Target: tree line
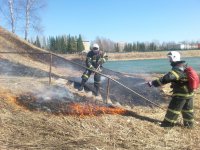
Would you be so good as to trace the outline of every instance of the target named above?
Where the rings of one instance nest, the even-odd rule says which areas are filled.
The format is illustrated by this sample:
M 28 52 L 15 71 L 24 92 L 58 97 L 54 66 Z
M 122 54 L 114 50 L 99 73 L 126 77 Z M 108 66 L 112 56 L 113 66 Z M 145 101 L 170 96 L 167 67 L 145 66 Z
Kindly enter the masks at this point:
M 115 42 L 109 39 L 104 38 L 100 37 L 97 37 L 94 42 L 98 43 L 100 46 L 101 50 L 109 52 L 143 52 L 160 51 L 176 50 L 180 50 L 179 44 L 190 45 L 190 46 L 195 45 L 199 45 L 199 46 L 195 48 L 191 48 L 194 49 L 200 49 L 200 45 L 200 41 L 182 41 L 177 43 L 177 42 L 172 41 L 168 42 L 164 42 L 160 43 L 159 41 L 155 40 L 151 42 L 142 42 L 138 41 L 130 43 L 124 42 Z M 189 48 L 184 48 L 187 49 Z
M 174 42 L 164 42 L 160 43 L 159 41 L 145 42 L 138 42 L 140 41 L 129 43 L 124 42 L 118 43 L 120 42 L 115 42 L 109 39 L 100 37 L 97 37 L 95 40 L 90 42 L 90 46 L 94 43 L 98 43 L 100 47 L 100 49 L 106 52 L 146 52 L 159 51 L 178 50 L 182 50 L 177 47 L 178 43 Z M 56 37 L 51 36 L 47 38 L 37 36 L 35 40 L 31 39 L 29 42 L 41 48 L 43 48 L 56 53 L 63 53 L 61 54 L 72 53 L 81 52 L 85 49 L 81 35 L 77 36 L 63 35 L 61 36 L 54 36 Z M 183 41 L 180 43 L 187 45 L 195 45 L 199 44 L 199 41 L 193 41 L 189 42 Z M 200 49 L 198 48 L 192 48 L 195 49 Z
M 64 54 L 69 53 L 74 53 L 83 51 L 85 49 L 84 46 L 83 41 L 81 35 L 77 36 L 65 35 L 61 35 L 63 36 L 51 36 L 47 38 L 46 37 L 42 37 L 36 36 L 36 39 L 34 40 L 32 39 L 28 41 L 38 47 L 51 51 L 56 53 L 60 53 Z
M 160 43 L 157 41 L 155 42 L 137 42 L 129 43 L 125 43 L 123 49 L 121 51 L 124 52 L 135 52 L 133 51 L 142 52 L 160 51 L 175 50 L 185 50 L 196 49 L 200 49 L 198 41 L 194 42 L 195 41 L 189 42 L 184 41 L 179 43 L 173 42 L 166 42 Z M 117 51 L 120 52 L 120 51 L 118 44 L 115 46 Z M 185 45 L 185 48 L 181 47 L 181 45 Z

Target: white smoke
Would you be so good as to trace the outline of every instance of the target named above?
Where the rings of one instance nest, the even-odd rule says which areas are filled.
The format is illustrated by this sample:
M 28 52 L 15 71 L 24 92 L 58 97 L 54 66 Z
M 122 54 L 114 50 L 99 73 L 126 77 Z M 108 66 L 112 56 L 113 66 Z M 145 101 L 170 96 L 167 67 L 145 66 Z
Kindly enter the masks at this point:
M 59 85 L 47 86 L 41 87 L 39 90 L 38 88 L 34 95 L 37 97 L 38 101 L 55 101 L 53 100 L 60 101 L 74 101 L 75 99 L 74 95 L 63 85 L 59 84 L 61 85 L 57 84 Z

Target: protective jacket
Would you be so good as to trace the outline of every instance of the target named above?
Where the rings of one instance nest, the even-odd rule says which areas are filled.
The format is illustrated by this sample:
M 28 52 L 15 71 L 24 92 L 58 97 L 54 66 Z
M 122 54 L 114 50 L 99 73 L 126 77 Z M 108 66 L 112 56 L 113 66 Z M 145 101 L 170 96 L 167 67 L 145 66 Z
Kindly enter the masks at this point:
M 193 97 L 193 92 L 189 90 L 188 83 L 188 79 L 186 73 L 184 71 L 185 67 L 184 62 L 186 61 L 180 61 L 176 62 L 171 62 L 172 70 L 166 74 L 162 77 L 156 80 L 152 81 L 152 85 L 156 87 L 166 84 L 171 82 L 171 86 L 173 94 L 172 93 L 172 97 L 180 97 L 189 98 Z
M 108 56 L 106 54 L 101 51 L 92 51 L 94 50 L 90 51 L 87 55 L 86 62 L 86 67 L 90 69 L 86 69 L 82 76 L 82 80 L 80 89 L 83 89 L 84 84 L 86 83 L 90 76 L 93 72 L 92 69 L 93 70 L 97 69 L 97 68 L 102 66 L 102 64 L 106 62 L 108 58 Z M 100 74 L 99 74 L 95 72 L 94 75 L 94 85 L 96 92 L 96 96 L 98 96 L 100 88 L 101 77 Z M 100 70 L 95 70 L 98 71 Z M 92 70 L 90 70 L 91 68 Z
M 100 51 L 94 52 L 95 51 L 90 51 L 87 55 L 86 62 L 86 66 L 91 69 L 98 68 L 99 65 L 102 66 L 102 64 L 106 62 L 108 58 L 108 57 L 104 52 Z
M 193 92 L 189 90 L 188 82 L 188 78 L 185 72 L 184 71 L 185 67 L 184 62 L 186 61 L 179 61 L 175 62 L 171 62 L 172 70 L 166 74 L 162 77 L 157 80 L 152 81 L 152 85 L 156 87 L 160 86 L 161 85 L 166 84 L 171 82 L 171 86 L 173 94 L 172 95 L 172 100 L 171 100 L 167 110 L 167 112 L 161 126 L 165 127 L 168 126 L 174 126 L 178 118 L 179 114 L 182 114 L 184 126 L 189 127 L 193 127 L 194 118 L 193 111 Z

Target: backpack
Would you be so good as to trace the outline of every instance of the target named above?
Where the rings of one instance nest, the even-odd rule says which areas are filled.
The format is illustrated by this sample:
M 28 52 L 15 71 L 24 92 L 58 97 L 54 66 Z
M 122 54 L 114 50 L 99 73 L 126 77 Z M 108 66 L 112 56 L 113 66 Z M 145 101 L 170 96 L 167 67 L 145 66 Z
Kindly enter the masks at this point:
M 186 74 L 188 78 L 188 86 L 191 91 L 193 91 L 197 89 L 198 89 L 200 83 L 198 74 L 197 73 L 192 67 L 186 67 L 184 71 Z

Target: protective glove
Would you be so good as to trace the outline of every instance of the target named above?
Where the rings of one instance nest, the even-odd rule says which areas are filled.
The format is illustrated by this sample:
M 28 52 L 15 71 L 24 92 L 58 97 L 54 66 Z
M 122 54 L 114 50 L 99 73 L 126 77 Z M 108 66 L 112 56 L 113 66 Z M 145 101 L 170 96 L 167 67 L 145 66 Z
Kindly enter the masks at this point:
M 95 71 L 95 69 L 93 66 L 89 67 L 89 69 L 92 69 L 90 70 Z
M 103 59 L 101 59 L 103 58 L 99 59 L 97 63 L 98 65 L 102 65 L 103 63 Z
M 101 72 L 102 70 L 100 65 L 97 69 L 96 67 L 96 71 L 98 72 Z
M 153 86 L 152 81 L 148 81 L 150 82 L 147 82 L 147 84 L 150 88 L 151 87 Z

